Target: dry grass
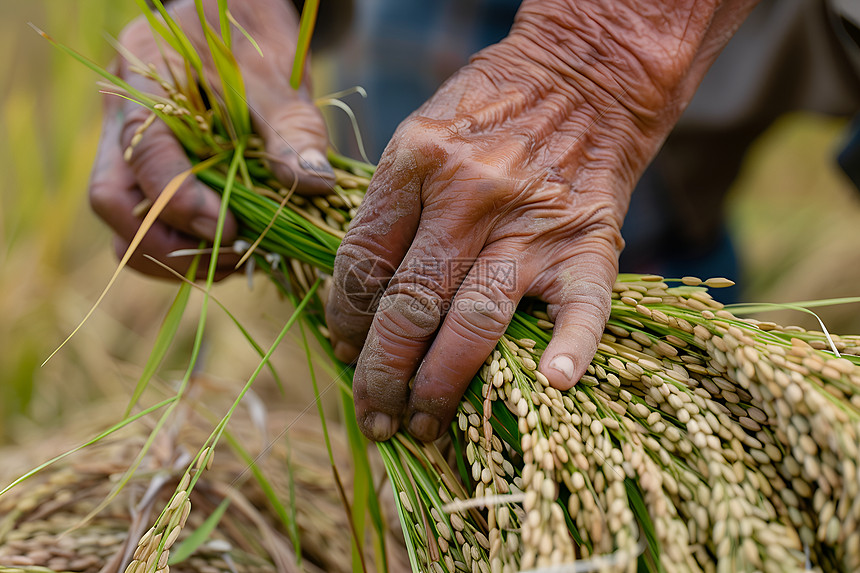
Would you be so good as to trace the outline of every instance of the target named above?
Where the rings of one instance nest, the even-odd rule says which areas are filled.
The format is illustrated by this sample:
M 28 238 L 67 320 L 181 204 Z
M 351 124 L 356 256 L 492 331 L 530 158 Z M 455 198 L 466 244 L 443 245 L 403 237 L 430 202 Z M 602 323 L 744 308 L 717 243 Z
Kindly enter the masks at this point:
M 167 432 L 162 432 L 140 471 L 116 499 L 84 525 L 79 522 L 109 494 L 114 478 L 130 467 L 148 432 L 152 419 L 132 426 L 56 465 L 5 494 L 0 500 L 0 567 L 46 567 L 55 571 L 98 572 L 103 566 L 115 571 L 126 555 L 143 561 L 156 555 L 157 546 L 182 552 L 182 544 L 224 500 L 230 502 L 216 529 L 191 557 L 171 567 L 174 572 L 201 573 L 349 572 L 349 537 L 341 534 L 349 527 L 329 466 L 320 423 L 295 410 L 277 405 L 265 411 L 243 407 L 237 414 L 234 436 L 269 479 L 274 492 L 285 504 L 294 503 L 302 543 L 303 567 L 296 566 L 294 549 L 277 524 L 279 519 L 244 461 L 229 445 L 218 446 L 212 467 L 183 477 L 186 462 L 203 445 L 212 413 L 224 410 L 235 389 L 202 377 L 195 380 L 195 390 Z M 23 447 L 0 448 L 0 483 L 7 483 L 48 456 L 68 450 L 69 439 L 80 440 L 113 420 L 120 403 L 88 408 L 85 416 L 67 423 L 64 436 L 42 432 L 29 437 Z M 348 471 L 350 458 L 343 430 L 334 426 L 332 447 L 339 464 Z M 404 548 L 392 536 L 389 547 L 393 571 L 405 570 Z M 168 507 L 153 535 L 145 535 L 159 510 Z M 198 478 L 189 496 L 186 491 L 192 475 Z M 291 428 L 288 434 L 280 434 L 286 424 Z M 190 514 L 182 510 L 187 506 L 194 507 Z

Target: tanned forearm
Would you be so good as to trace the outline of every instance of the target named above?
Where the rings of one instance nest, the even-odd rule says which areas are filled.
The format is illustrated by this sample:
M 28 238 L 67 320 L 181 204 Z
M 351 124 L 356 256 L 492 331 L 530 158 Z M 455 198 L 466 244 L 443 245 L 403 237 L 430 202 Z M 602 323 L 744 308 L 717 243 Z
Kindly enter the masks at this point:
M 618 174 L 625 179 L 638 177 L 691 99 L 703 76 L 720 51 L 758 0 L 676 0 L 643 2 L 614 0 L 526 0 L 521 7 L 510 35 L 502 42 L 478 54 L 473 61 L 488 65 L 495 77 L 510 80 L 522 90 L 520 106 L 546 107 L 547 125 L 558 132 L 555 136 L 571 139 L 585 137 L 595 116 L 614 127 L 613 131 L 619 135 L 617 144 L 625 147 L 625 153 L 613 157 L 625 159 Z M 600 149 L 612 148 L 597 140 L 593 147 Z

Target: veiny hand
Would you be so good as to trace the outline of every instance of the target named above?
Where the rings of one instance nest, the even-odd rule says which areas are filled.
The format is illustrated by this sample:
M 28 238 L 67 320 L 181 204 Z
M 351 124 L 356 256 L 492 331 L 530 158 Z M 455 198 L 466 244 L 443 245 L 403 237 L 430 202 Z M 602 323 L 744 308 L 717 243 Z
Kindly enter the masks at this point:
M 325 156 L 327 136 L 323 120 L 309 97 L 307 72 L 298 93 L 290 87 L 289 80 L 297 38 L 298 19 L 292 4 L 284 0 L 244 0 L 230 2 L 231 13 L 258 43 L 263 53 L 262 58 L 246 38 L 234 29 L 233 48 L 243 74 L 255 129 L 265 141 L 275 175 L 288 189 L 298 177 L 297 192 L 309 194 L 328 191 L 335 179 Z M 164 123 L 157 121 L 145 130 L 129 161 L 124 160 L 123 153 L 149 114 L 145 108 L 114 96 L 106 96 L 103 131 L 90 183 L 90 197 L 93 209 L 113 230 L 116 252 L 122 256 L 144 217 L 134 209 L 145 198 L 154 201 L 171 179 L 191 167 L 185 152 Z M 153 275 L 167 275 L 163 269 L 142 256 L 148 254 L 184 273 L 191 258 L 166 258 L 167 253 L 180 249 L 197 248 L 201 239 L 214 240 L 220 203 L 218 194 L 191 176 L 167 205 L 130 261 L 130 266 Z M 181 58 L 161 41 L 157 42 L 145 19 L 141 16 L 122 32 L 119 42 L 144 62 L 155 64 L 163 78 L 169 78 L 168 63 L 181 78 L 185 73 Z M 204 60 L 204 68 L 214 88 L 220 87 L 201 28 L 193 0 L 176 0 L 169 8 Z M 117 74 L 141 91 L 159 93 L 160 86 L 129 70 L 128 62 L 122 61 Z M 228 246 L 236 237 L 236 220 L 228 212 L 221 243 Z M 218 278 L 228 275 L 238 260 L 237 256 L 222 256 L 218 260 Z M 216 1 L 205 0 L 208 21 L 218 30 Z M 199 277 L 205 276 L 207 265 L 200 265 Z
M 602 1 L 572 3 L 525 1 L 510 37 L 479 54 L 399 127 L 382 158 L 362 206 L 338 252 L 327 316 L 338 359 L 358 362 L 353 385 L 359 426 L 371 440 L 389 439 L 403 420 L 409 432 L 421 440 L 433 440 L 445 431 L 468 384 L 507 327 L 523 295 L 546 300 L 556 328 L 539 366 L 555 388 L 568 389 L 578 381 L 592 358 L 606 322 L 622 239 L 619 232 L 633 185 L 690 98 L 707 66 L 743 14 L 743 9 L 716 15 L 715 3 L 708 10 L 689 1 L 646 4 Z

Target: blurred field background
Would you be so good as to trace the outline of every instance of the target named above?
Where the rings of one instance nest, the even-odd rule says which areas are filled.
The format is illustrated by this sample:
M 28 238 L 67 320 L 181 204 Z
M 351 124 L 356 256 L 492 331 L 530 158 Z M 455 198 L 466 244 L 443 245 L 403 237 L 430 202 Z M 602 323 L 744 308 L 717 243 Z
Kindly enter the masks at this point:
M 0 6 L 0 122 L 0 445 L 15 443 L 36 432 L 57 429 L 97 400 L 128 397 L 150 350 L 159 324 L 176 290 L 174 285 L 125 272 L 102 306 L 79 334 L 43 368 L 40 364 L 84 316 L 107 281 L 116 263 L 110 244 L 110 233 L 90 212 L 86 196 L 88 175 L 99 135 L 100 107 L 95 75 L 50 46 L 26 25 L 30 21 L 66 44 L 105 64 L 114 56 L 102 34 L 116 35 L 138 10 L 131 0 L 34 0 L 26 2 L 5 0 Z M 777 302 L 860 295 L 860 195 L 838 171 L 831 158 L 845 121 L 809 116 L 792 116 L 778 123 L 756 144 L 727 208 L 745 267 L 747 300 Z M 262 279 L 250 291 L 242 278 L 218 286 L 214 294 L 231 309 L 264 347 L 291 311 Z M 222 313 L 212 311 L 205 354 L 198 367 L 220 381 L 241 384 L 256 364 L 256 358 Z M 277 355 L 281 373 L 291 389 L 286 399 L 300 409 L 310 400 L 302 348 L 288 340 Z M 860 334 L 860 306 L 847 306 L 820 311 L 831 331 Z M 191 311 L 179 343 L 168 358 L 161 380 L 170 383 L 170 373 L 182 374 L 195 317 Z M 779 313 L 766 318 L 813 328 L 813 323 L 802 315 Z
M 39 366 L 83 318 L 108 281 L 116 265 L 109 230 L 90 211 L 87 196 L 88 177 L 99 137 L 101 117 L 96 75 L 51 46 L 27 25 L 31 22 L 60 41 L 105 65 L 115 56 L 104 35 L 115 36 L 138 12 L 135 2 L 104 0 L 43 0 L 24 2 L 3 0 L 0 4 L 0 47 L 5 55 L 0 61 L 0 445 L 15 443 L 35 433 L 61 427 L 95 401 L 112 397 L 127 401 L 151 349 L 160 323 L 176 293 L 176 284 L 146 278 L 127 270 L 85 327 L 44 367 Z M 246 280 L 239 278 L 218 285 L 214 294 L 236 315 L 262 346 L 268 346 L 292 311 L 261 276 L 249 292 Z M 203 355 L 197 368 L 219 381 L 243 384 L 259 360 L 229 320 L 217 309 L 210 311 Z M 276 357 L 284 383 L 290 386 L 290 407 L 301 408 L 312 400 L 302 348 L 288 337 Z M 161 371 L 166 384 L 180 378 L 186 367 L 200 299 L 195 292 L 186 314 L 187 320 Z

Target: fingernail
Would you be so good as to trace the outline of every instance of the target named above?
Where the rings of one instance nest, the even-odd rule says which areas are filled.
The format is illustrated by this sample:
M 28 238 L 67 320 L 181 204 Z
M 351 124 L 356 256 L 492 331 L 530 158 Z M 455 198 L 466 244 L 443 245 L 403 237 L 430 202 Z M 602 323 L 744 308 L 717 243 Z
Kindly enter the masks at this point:
M 190 227 L 195 234 L 202 238 L 213 240 L 215 237 L 217 229 L 217 220 L 205 216 L 201 216 L 194 219 L 190 222 Z
M 572 381 L 574 370 L 574 364 L 571 358 L 563 354 L 555 357 L 548 366 L 560 372 L 561 372 L 568 381 Z
M 425 441 L 432 441 L 439 437 L 440 423 L 437 417 L 423 412 L 417 412 L 412 415 L 408 427 L 409 433 L 420 440 Z
M 349 343 L 342 341 L 340 341 L 335 344 L 333 351 L 336 358 L 340 361 L 348 364 L 356 361 L 360 353 L 359 349 Z
M 332 167 L 325 156 L 319 151 L 315 149 L 309 149 L 299 154 L 301 159 L 300 164 L 301 168 L 309 171 L 313 171 L 323 175 L 330 176 L 334 174 L 333 168 Z
M 365 420 L 364 427 L 366 435 L 371 439 L 375 441 L 383 441 L 389 439 L 395 433 L 396 428 L 392 418 L 387 414 L 380 412 L 372 412 L 366 415 Z

